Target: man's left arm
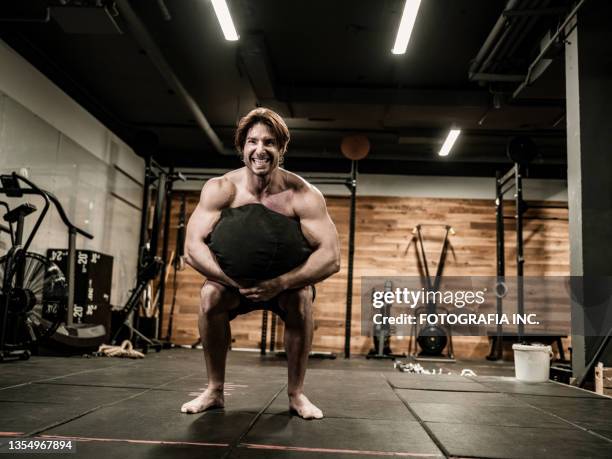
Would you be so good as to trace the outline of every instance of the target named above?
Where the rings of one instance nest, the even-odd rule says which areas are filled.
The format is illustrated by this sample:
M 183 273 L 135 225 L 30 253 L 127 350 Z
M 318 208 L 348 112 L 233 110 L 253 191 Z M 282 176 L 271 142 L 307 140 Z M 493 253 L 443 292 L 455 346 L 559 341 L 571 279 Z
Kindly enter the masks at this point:
M 295 289 L 314 284 L 323 280 L 340 270 L 340 253 L 338 236 L 335 226 L 328 213 L 323 195 L 315 188 L 310 186 L 294 199 L 294 210 L 299 218 L 302 231 L 314 251 L 303 264 L 288 272 L 276 278 L 261 282 L 251 288 L 241 289 L 241 294 L 254 301 L 265 301 L 276 296 L 284 290 Z

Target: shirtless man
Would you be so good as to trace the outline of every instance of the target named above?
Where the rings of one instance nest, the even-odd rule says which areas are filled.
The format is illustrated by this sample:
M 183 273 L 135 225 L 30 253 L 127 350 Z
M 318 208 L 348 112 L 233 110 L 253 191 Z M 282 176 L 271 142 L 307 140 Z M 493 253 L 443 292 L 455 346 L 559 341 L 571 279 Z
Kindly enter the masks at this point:
M 289 141 L 289 132 L 282 118 L 270 110 L 259 107 L 240 120 L 236 134 L 235 144 L 245 166 L 207 182 L 202 190 L 199 203 L 187 225 L 185 252 L 186 262 L 207 278 L 201 292 L 201 305 L 199 313 L 199 330 L 204 350 L 208 380 L 207 389 L 199 397 L 184 404 L 180 410 L 185 413 L 195 413 L 224 406 L 223 392 L 227 351 L 231 340 L 229 321 L 231 310 L 237 308 L 244 298 L 256 303 L 274 300 L 283 312 L 285 324 L 284 342 L 288 363 L 288 387 L 289 409 L 305 419 L 319 419 L 324 415 L 303 393 L 304 380 L 313 334 L 312 303 L 314 290 L 311 286 L 337 272 L 340 266 L 340 255 L 337 231 L 328 214 L 324 198 L 317 189 L 298 176 L 280 167 Z M 233 208 L 258 203 L 288 217 L 298 219 L 304 236 L 312 248 L 312 252 L 305 262 L 294 269 L 277 277 L 248 286 L 239 285 L 239 281 L 230 278 L 223 272 L 210 248 L 203 242 L 213 230 L 224 208 Z

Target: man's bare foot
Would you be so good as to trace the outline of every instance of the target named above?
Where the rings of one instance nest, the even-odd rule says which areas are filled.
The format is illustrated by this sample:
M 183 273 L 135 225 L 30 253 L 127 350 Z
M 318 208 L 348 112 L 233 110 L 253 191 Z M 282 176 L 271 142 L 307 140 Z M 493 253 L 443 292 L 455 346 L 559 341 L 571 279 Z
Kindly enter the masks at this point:
M 319 419 L 323 418 L 323 414 L 321 410 L 309 401 L 309 399 L 303 394 L 299 394 L 294 396 L 289 395 L 289 404 L 290 410 L 296 413 L 304 419 Z
M 223 389 L 217 390 L 211 389 L 207 389 L 196 398 L 183 404 L 180 412 L 192 414 L 215 408 L 224 408 L 224 402 Z

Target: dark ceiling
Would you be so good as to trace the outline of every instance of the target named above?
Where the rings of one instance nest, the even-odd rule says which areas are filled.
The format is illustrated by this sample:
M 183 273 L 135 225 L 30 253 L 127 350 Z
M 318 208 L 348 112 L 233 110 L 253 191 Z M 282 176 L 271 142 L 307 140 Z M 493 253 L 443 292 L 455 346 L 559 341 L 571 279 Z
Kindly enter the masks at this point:
M 371 143 L 370 155 L 359 164 L 361 172 L 384 173 L 489 176 L 511 165 L 504 152 L 508 138 L 519 133 L 532 136 L 540 152 L 530 168 L 531 176 L 564 178 L 566 166 L 563 46 L 554 43 L 533 68 L 530 84 L 517 91 L 539 51 L 569 12 L 569 0 L 423 0 L 406 55 L 393 55 L 391 50 L 403 8 L 404 0 L 227 0 L 240 37 L 237 42 L 225 41 L 209 0 L 19 0 L 0 3 L 0 37 L 143 155 L 152 154 L 163 166 L 233 168 L 240 164 L 232 148 L 232 136 L 237 120 L 256 105 L 272 107 L 284 116 L 293 134 L 285 165 L 292 170 L 342 172 L 350 167 L 338 149 L 343 136 L 354 133 L 367 134 Z M 442 159 L 436 153 L 452 125 L 464 130 L 450 156 Z

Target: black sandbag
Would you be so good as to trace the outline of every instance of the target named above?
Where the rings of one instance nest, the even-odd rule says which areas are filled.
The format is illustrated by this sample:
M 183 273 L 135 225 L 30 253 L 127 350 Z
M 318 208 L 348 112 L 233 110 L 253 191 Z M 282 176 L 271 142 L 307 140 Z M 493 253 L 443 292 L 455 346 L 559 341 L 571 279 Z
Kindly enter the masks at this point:
M 302 233 L 299 222 L 259 204 L 255 203 L 233 208 L 223 209 L 219 220 L 206 242 L 216 257 L 220 267 L 231 279 L 244 281 L 271 279 L 290 271 L 306 261 L 312 250 Z

